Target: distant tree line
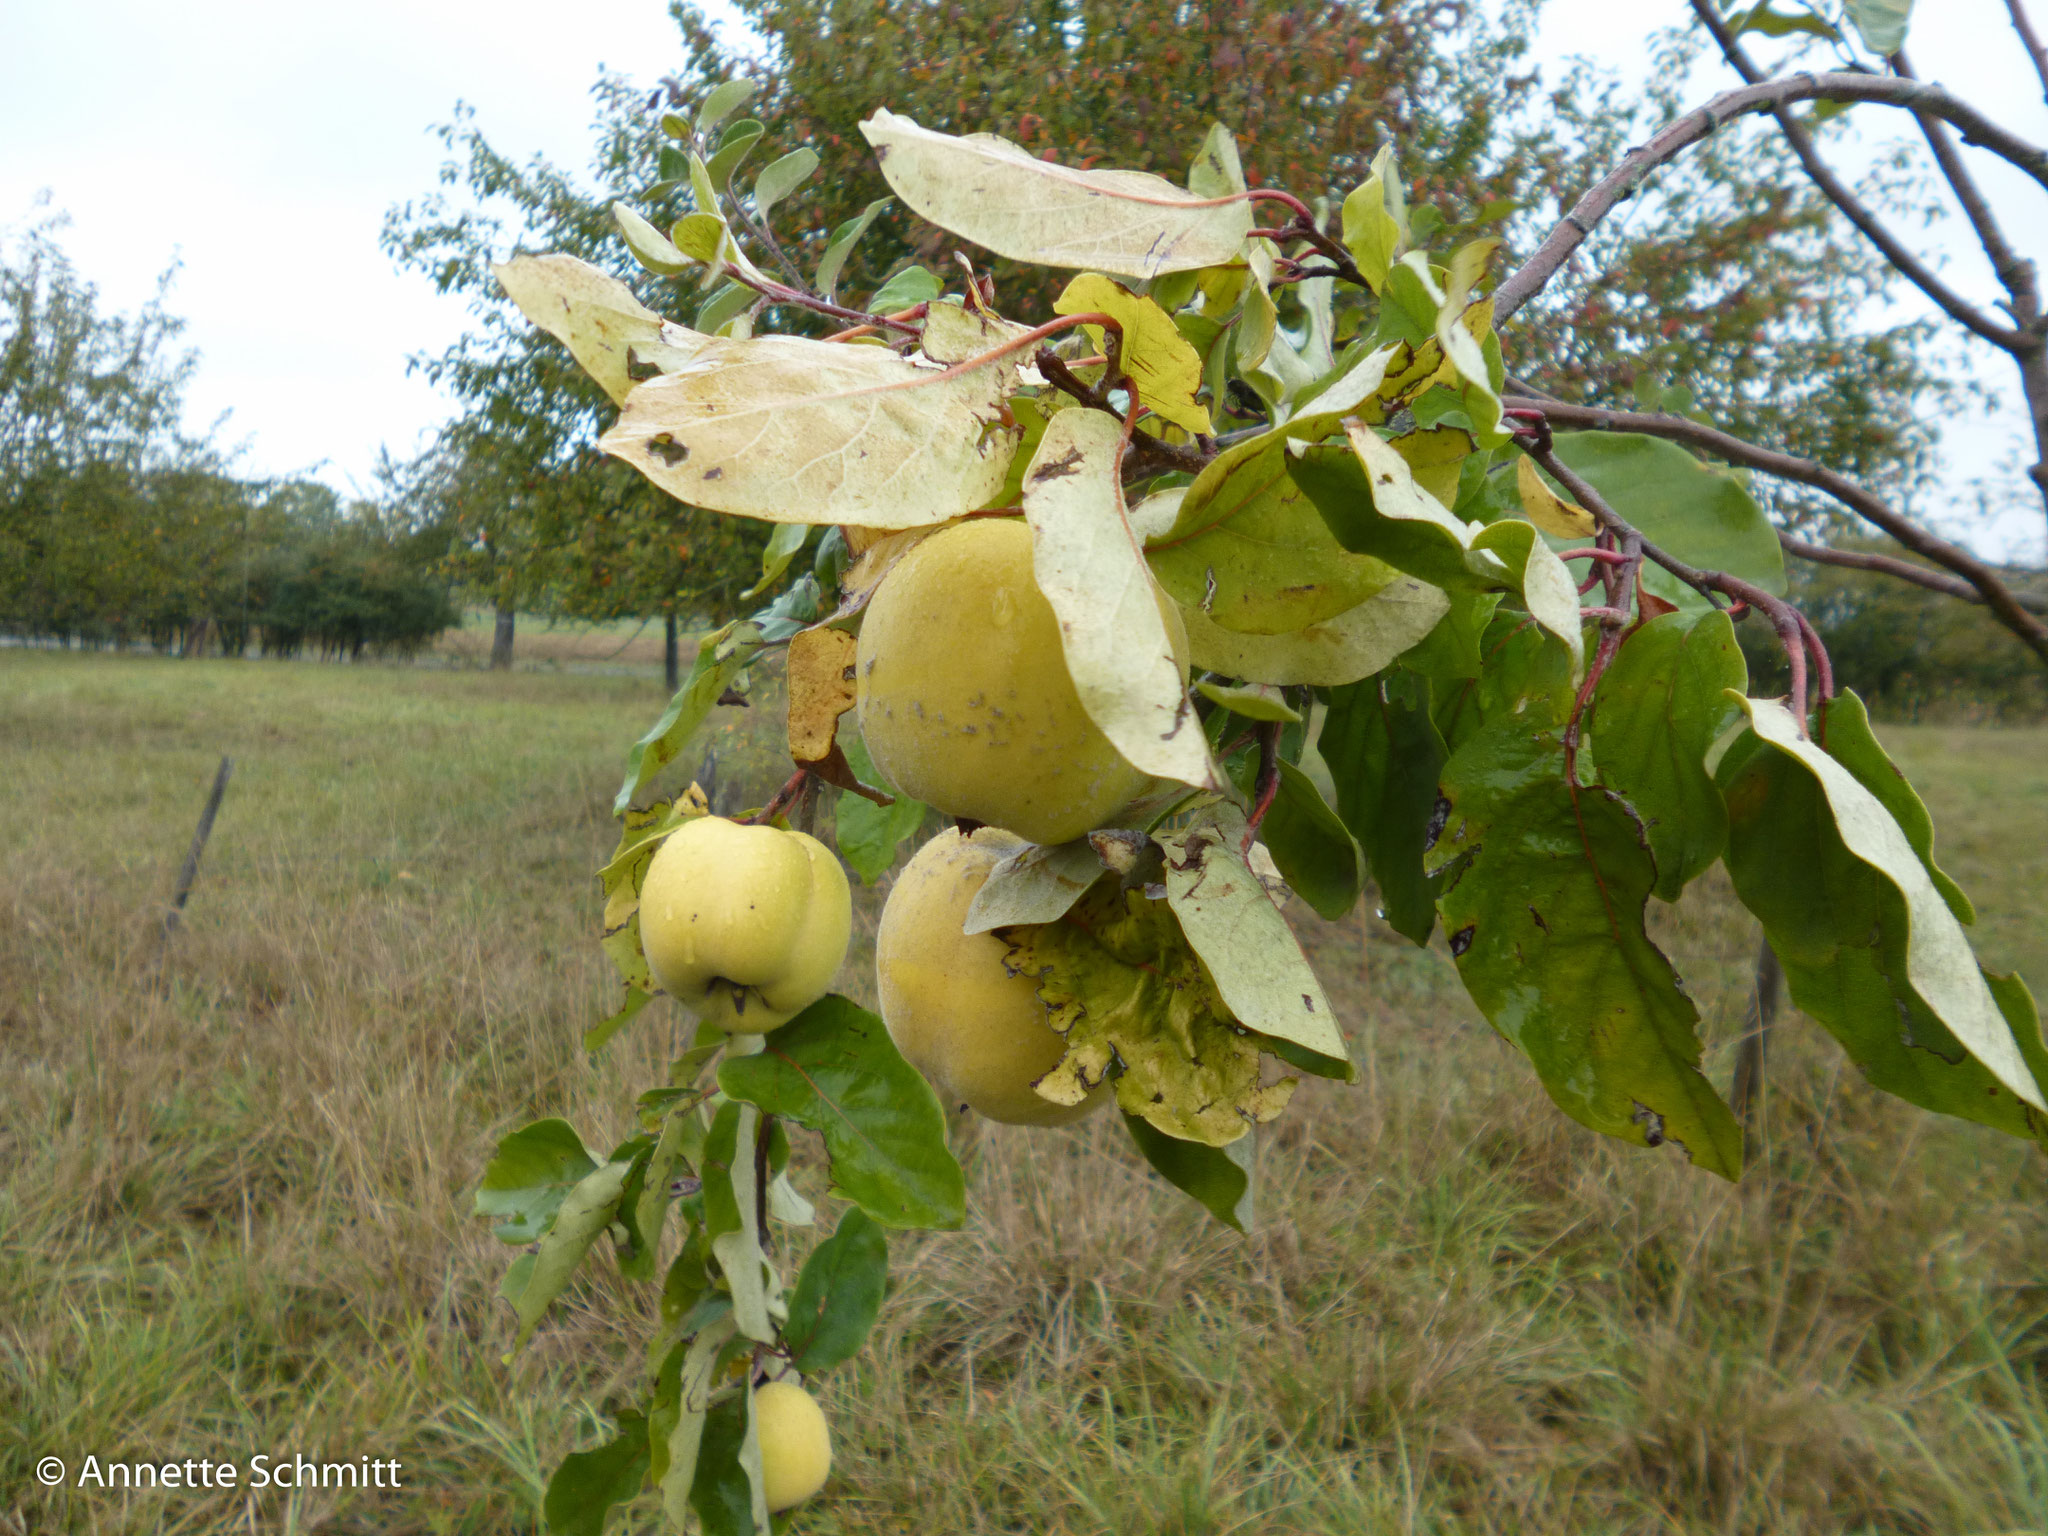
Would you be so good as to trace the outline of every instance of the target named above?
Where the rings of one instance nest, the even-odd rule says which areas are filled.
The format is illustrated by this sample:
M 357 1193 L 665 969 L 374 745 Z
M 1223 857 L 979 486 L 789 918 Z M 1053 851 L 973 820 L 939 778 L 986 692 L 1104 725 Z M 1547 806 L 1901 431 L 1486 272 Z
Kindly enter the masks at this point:
M 176 654 L 411 655 L 460 618 L 449 594 L 446 529 L 368 502 L 348 504 L 317 482 L 248 480 L 231 474 L 212 449 L 182 432 L 179 408 L 195 359 L 177 344 L 182 323 L 165 311 L 163 290 L 134 316 L 102 314 L 94 288 L 78 276 L 55 239 L 57 220 L 45 219 L 0 251 L 0 634 L 69 646 L 147 646 Z

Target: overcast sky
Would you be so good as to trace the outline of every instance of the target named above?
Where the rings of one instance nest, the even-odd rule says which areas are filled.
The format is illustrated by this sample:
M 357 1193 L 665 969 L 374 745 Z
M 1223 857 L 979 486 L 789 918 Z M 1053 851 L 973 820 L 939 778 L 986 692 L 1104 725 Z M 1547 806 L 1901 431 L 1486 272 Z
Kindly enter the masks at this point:
M 663 0 L 582 0 L 574 7 L 532 0 L 355 0 L 347 6 L 289 6 L 270 0 L 79 0 L 66 5 L 7 0 L 0 18 L 0 227 L 26 223 L 42 191 L 73 220 L 62 241 L 111 308 L 140 305 L 165 267 L 180 264 L 170 303 L 203 360 L 190 394 L 190 426 L 221 418 L 246 474 L 312 471 L 344 490 L 366 483 L 380 447 L 410 453 L 446 415 L 449 405 L 405 367 L 409 354 L 441 350 L 466 324 L 460 302 L 440 299 L 418 275 L 396 273 L 377 245 L 387 207 L 431 191 L 442 152 L 427 130 L 465 100 L 496 147 L 582 169 L 590 144 L 588 88 L 602 65 L 651 81 L 680 61 Z M 2048 142 L 2048 109 L 2007 29 L 2001 0 L 1927 0 L 1912 45 L 1921 74 L 1955 84 L 2015 132 Z M 1679 0 L 1551 0 L 1538 49 L 1550 61 L 1577 52 L 1640 75 L 1647 32 L 1684 12 Z M 1969 480 L 2016 451 L 2018 419 L 1952 436 L 1945 489 L 1959 506 Z M 1991 526 L 1950 523 L 1990 552 L 2043 559 L 2040 503 L 2016 499 Z M 2041 250 L 2048 223 L 2037 188 L 1993 166 L 1986 178 L 2025 214 L 2014 230 L 2026 250 Z M 1988 298 L 1996 291 L 1975 251 L 1940 230 L 1930 240 L 1955 252 L 1949 275 L 1967 292 Z M 2006 385 L 2000 358 L 1978 355 L 1990 383 Z

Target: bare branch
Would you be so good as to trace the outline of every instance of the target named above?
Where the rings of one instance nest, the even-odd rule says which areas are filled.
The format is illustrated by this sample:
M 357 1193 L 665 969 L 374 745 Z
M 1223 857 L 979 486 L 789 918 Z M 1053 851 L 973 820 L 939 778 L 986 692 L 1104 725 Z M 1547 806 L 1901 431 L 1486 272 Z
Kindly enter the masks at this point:
M 1703 107 L 1667 125 L 1580 198 L 1529 260 L 1503 283 L 1494 295 L 1496 321 L 1505 320 L 1536 294 L 1620 201 L 1636 191 L 1653 171 L 1738 116 L 1774 111 L 1802 101 L 1827 100 L 1870 102 L 1926 112 L 1955 125 L 1964 140 L 2002 156 L 2048 188 L 2048 154 L 2014 136 L 1937 86 L 1891 77 L 1836 72 L 1766 81 L 1719 94 Z M 1953 293 L 1947 297 L 1961 312 L 1944 303 L 1962 324 L 2008 350 L 2019 342 L 2019 333 L 1984 317 Z
M 2044 87 L 2044 100 L 2048 100 L 2048 49 L 2044 49 L 2021 0 L 2007 0 L 2007 6 L 2013 24 Z
M 1925 530 L 1854 481 L 1812 461 L 1758 447 L 1738 438 L 1678 415 L 1624 411 L 1543 401 L 1540 408 L 1554 426 L 1616 431 L 1632 431 L 1677 442 L 1738 465 L 1821 490 L 1914 552 L 1963 577 L 2002 624 L 2048 661 L 2048 625 L 2027 612 L 2014 593 L 1991 568 L 1964 549 Z
M 2007 328 L 1949 287 L 1887 228 L 1822 159 L 1811 136 L 1785 105 L 1771 110 L 1787 143 L 1793 150 L 1811 182 L 1875 245 L 1888 262 L 1955 320 L 1983 338 L 2010 350 L 2022 339 L 2017 331 Z M 1713 37 L 1727 62 L 1752 86 L 1765 81 L 1765 72 L 1757 66 L 1711 0 L 1691 0 L 1692 9 Z M 1924 124 L 1933 121 L 1924 114 L 1915 113 Z
M 1991 266 L 2010 297 L 2009 307 L 2024 339 L 2013 351 L 2019 370 L 2035 445 L 2035 462 L 2028 475 L 2048 500 L 2048 348 L 2044 348 L 2040 293 L 2035 264 L 2013 250 L 1988 201 L 1941 122 L 1923 113 L 1914 114 L 1939 167 L 1972 226 Z M 1902 49 L 1888 61 L 1896 74 L 1906 79 L 1916 78 Z
M 1778 540 L 1788 554 L 1814 563 L 1880 573 L 1972 604 L 1983 605 L 1985 600 L 1982 594 L 1962 579 L 1894 557 L 1870 552 L 1842 550 L 1811 543 L 1781 532 Z M 2048 598 L 2029 593 L 2015 593 L 2015 602 L 2032 612 L 2048 613 Z

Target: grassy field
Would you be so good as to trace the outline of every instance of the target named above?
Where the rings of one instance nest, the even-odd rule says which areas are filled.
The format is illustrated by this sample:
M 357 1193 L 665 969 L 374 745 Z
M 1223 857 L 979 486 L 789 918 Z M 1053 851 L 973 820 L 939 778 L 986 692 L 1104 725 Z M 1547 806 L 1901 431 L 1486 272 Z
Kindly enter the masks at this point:
M 134 659 L 0 652 L 0 1532 L 391 1533 L 532 1531 L 538 1486 L 561 1452 L 594 1441 L 605 1396 L 634 1386 L 637 1291 L 597 1274 L 509 1368 L 510 1312 L 493 1294 L 507 1254 L 466 1211 L 493 1137 L 539 1113 L 566 1114 L 595 1145 L 625 1129 L 632 1090 L 659 1073 L 673 1025 L 653 1012 L 594 1063 L 576 1045 L 612 988 L 591 936 L 621 752 L 662 703 L 647 678 Z M 1365 1066 L 1358 1088 L 1311 1084 L 1261 1152 L 1262 1231 L 1235 1238 L 1145 1173 L 1109 1126 L 974 1136 L 968 1230 L 893 1242 L 899 1288 L 866 1357 L 823 1383 L 839 1446 L 833 1483 L 796 1528 L 812 1533 L 1730 1533 L 1855 1532 L 1966 1536 L 2048 1531 L 2048 1164 L 2026 1147 L 1876 1098 L 1812 1027 L 1791 1019 L 1771 1064 L 1763 1160 L 1737 1188 L 1568 1123 L 1462 998 L 1447 961 L 1362 918 L 1300 922 Z M 1887 738 L 1934 803 L 1946 862 L 1978 900 L 1986 959 L 2048 979 L 2048 732 L 1890 731 Z M 45 1490 L 37 1459 L 228 1457 L 399 1458 L 403 1490 L 349 1493 Z M 1712 1071 L 1725 1082 L 1755 930 L 1711 882 L 1662 924 L 1707 1016 Z M 182 931 L 166 949 L 157 921 L 220 754 L 237 768 Z M 757 796 L 777 780 L 768 708 L 719 724 L 725 782 Z M 863 940 L 881 907 L 879 890 L 858 899 Z M 872 995 L 858 952 L 846 990 Z

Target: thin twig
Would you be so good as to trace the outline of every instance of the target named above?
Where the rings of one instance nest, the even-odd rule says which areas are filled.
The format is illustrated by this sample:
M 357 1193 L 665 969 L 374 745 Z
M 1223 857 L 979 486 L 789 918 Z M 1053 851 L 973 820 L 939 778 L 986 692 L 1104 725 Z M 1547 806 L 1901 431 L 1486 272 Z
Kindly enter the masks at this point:
M 2044 49 L 2021 0 L 2007 0 L 2007 7 L 2013 24 L 2043 85 L 2044 100 L 2048 100 L 2048 49 Z
M 1933 85 L 1890 77 L 1836 72 L 1771 80 L 1725 92 L 1662 129 L 1585 194 L 1532 255 L 1495 293 L 1495 320 L 1504 321 L 1537 294 L 1615 205 L 1639 188 L 1651 172 L 1735 118 L 1811 100 L 1868 102 L 1927 112 L 1956 126 L 1964 140 L 2005 158 L 2048 188 L 2048 154 L 2011 134 L 1973 108 Z M 2006 328 L 1993 326 L 1998 335 L 2008 335 Z
M 1282 726 L 1280 722 L 1260 722 L 1256 730 L 1260 753 L 1260 760 L 1254 787 L 1254 804 L 1248 820 L 1241 851 L 1248 852 L 1276 798 L 1280 787 L 1280 741 Z
M 2011 350 L 2018 366 L 2035 443 L 2036 462 L 2028 474 L 2048 502 L 2048 347 L 2044 347 L 2042 307 L 2035 264 L 2014 251 L 1984 194 L 1941 122 L 1925 113 L 1914 114 L 1938 166 L 1964 212 L 1992 268 L 2010 298 L 2007 307 L 2018 328 L 2021 342 Z M 1889 59 L 1890 66 L 1900 78 L 1917 79 L 1902 49 Z
M 811 776 L 808 769 L 798 768 L 763 808 L 753 816 L 747 818 L 747 825 L 768 825 L 802 794 Z
M 1215 454 L 1204 452 L 1199 445 L 1171 443 L 1148 434 L 1131 434 L 1129 476 L 1138 479 L 1170 470 L 1198 473 Z M 1070 365 L 1047 348 L 1040 348 L 1033 361 L 1048 383 L 1083 404 L 1104 412 L 1124 423 L 1125 417 L 1110 400 L 1110 375 L 1099 385 L 1091 385 L 1073 372 Z M 1114 356 L 1107 358 L 1113 377 Z M 1114 332 L 1105 341 L 1115 341 Z
M 1574 500 L 1620 540 L 1636 539 L 1642 558 L 1663 568 L 1713 601 L 1717 593 L 1765 613 L 1786 652 L 1791 681 L 1790 702 L 1802 735 L 1806 730 L 1808 633 L 1799 614 L 1787 602 L 1728 572 L 1702 570 L 1678 559 L 1646 539 L 1605 501 L 1594 487 L 1556 457 L 1546 430 L 1526 428 L 1517 432 L 1517 444 L 1572 494 Z
M 1685 417 L 1662 413 L 1645 413 L 1543 401 L 1540 407 L 1553 426 L 1636 432 L 1683 444 L 1735 464 L 1823 491 L 1910 550 L 1957 574 L 1970 584 L 2001 623 L 2048 661 L 2048 625 L 2031 614 L 1997 573 L 1966 550 L 1923 529 L 1854 481 L 1810 460 L 1765 449 Z

